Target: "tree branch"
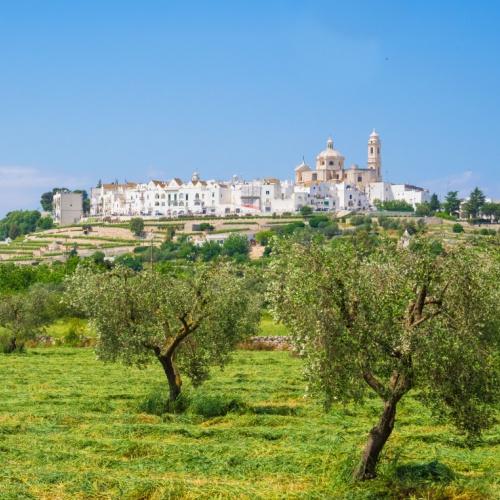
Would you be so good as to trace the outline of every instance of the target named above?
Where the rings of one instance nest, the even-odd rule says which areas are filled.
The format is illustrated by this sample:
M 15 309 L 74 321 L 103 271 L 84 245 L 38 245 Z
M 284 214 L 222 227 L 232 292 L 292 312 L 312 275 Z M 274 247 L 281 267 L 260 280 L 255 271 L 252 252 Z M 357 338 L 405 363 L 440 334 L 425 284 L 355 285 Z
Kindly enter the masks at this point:
M 188 313 L 184 313 L 179 319 L 182 324 L 182 328 L 178 334 L 173 340 L 167 349 L 165 353 L 166 356 L 172 356 L 177 348 L 181 344 L 183 340 L 191 334 L 199 327 L 200 323 L 198 322 L 189 323 L 186 318 Z
M 365 381 L 384 401 L 387 396 L 387 390 L 381 382 L 366 368 L 362 369 L 362 374 Z

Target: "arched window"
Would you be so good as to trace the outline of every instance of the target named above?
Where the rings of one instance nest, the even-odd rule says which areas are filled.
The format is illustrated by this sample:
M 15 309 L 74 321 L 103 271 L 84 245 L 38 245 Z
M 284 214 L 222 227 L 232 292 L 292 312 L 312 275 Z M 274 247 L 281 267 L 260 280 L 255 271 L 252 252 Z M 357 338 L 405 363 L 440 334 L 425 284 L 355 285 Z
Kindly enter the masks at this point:
M 373 154 L 374 151 L 372 146 L 370 149 L 370 154 Z

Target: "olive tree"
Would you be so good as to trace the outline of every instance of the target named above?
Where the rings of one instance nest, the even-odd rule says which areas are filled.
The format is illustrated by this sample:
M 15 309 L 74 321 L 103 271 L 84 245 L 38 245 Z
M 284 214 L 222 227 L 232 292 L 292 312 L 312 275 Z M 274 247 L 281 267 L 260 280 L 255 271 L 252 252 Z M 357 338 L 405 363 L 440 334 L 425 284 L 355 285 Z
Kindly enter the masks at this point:
M 129 228 L 132 233 L 136 236 L 140 236 L 143 234 L 145 226 L 144 221 L 143 219 L 139 217 L 135 217 L 130 220 L 129 224 Z
M 120 360 L 127 364 L 144 365 L 155 359 L 161 364 L 168 382 L 170 401 L 175 401 L 181 392 L 181 373 L 185 373 L 197 386 L 208 377 L 210 365 L 224 366 L 237 343 L 255 332 L 260 315 L 257 298 L 247 285 L 250 278 L 242 270 L 238 273 L 226 263 L 210 265 L 191 265 L 181 274 L 162 274 L 152 271 L 138 273 L 119 266 L 113 270 L 103 273 L 96 273 L 92 269 L 81 267 L 68 280 L 67 298 L 72 305 L 84 311 L 98 334 L 97 352 L 100 359 L 107 361 Z
M 62 313 L 61 294 L 57 285 L 49 285 L 35 284 L 28 291 L 10 295 L 5 295 L 0 298 L 0 326 L 4 329 L 2 343 L 2 351 L 7 354 L 24 350 L 26 341 L 35 339 L 37 335 L 42 334 L 46 326 L 57 318 Z
M 418 390 L 430 407 L 473 437 L 492 423 L 492 406 L 498 396 L 499 302 L 500 268 L 498 254 L 477 248 L 460 247 L 445 251 L 438 242 L 417 239 L 406 249 L 388 240 L 381 240 L 368 255 L 361 252 L 349 240 L 334 240 L 329 246 L 317 240 L 305 245 L 289 240 L 275 242 L 271 267 L 273 281 L 268 294 L 274 316 L 289 328 L 299 352 L 304 358 L 310 392 L 322 397 L 327 407 L 337 402 L 361 401 L 367 391 L 372 391 L 382 402 L 380 419 L 370 432 L 355 476 L 361 480 L 375 477 L 378 458 L 394 427 L 398 402 L 411 390 Z

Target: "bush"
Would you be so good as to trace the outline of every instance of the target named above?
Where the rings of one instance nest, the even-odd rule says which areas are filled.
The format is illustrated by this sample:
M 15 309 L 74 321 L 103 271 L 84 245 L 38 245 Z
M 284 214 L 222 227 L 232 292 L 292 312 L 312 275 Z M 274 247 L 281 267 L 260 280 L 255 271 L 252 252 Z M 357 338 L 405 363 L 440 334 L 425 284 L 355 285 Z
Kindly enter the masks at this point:
M 183 413 L 189 407 L 189 399 L 185 394 L 181 393 L 177 399 L 173 403 L 169 401 L 168 394 L 166 388 L 162 386 L 159 386 L 155 388 L 139 403 L 138 410 L 144 413 L 160 416 L 166 413 Z
M 379 210 L 394 211 L 413 212 L 414 210 L 413 206 L 404 200 L 389 200 L 391 201 L 379 202 L 374 203 Z
M 308 216 L 312 215 L 313 211 L 312 207 L 306 205 L 306 206 L 301 207 L 299 211 L 300 211 L 300 214 L 304 217 L 310 217 Z
M 386 230 L 398 230 L 402 227 L 399 219 L 385 216 L 379 216 L 378 219 L 378 223 L 380 226 Z
M 330 219 L 327 215 L 317 215 L 310 217 L 309 222 L 310 227 L 314 228 L 318 228 L 322 223 L 327 223 L 331 220 Z
M 339 228 L 337 223 L 332 223 L 321 229 L 321 231 L 325 236 L 328 240 L 335 236 L 342 234 L 342 232 Z
M 250 250 L 250 246 L 246 235 L 232 234 L 224 241 L 222 248 L 222 254 L 229 257 L 234 258 L 237 260 L 243 260 L 247 259 Z
M 371 216 L 367 215 L 366 216 L 362 215 L 354 215 L 350 217 L 350 224 L 354 226 L 359 226 L 363 225 L 370 226 L 372 221 Z
M 70 324 L 69 329 L 63 337 L 63 341 L 64 345 L 74 347 L 82 347 L 87 345 L 87 340 L 84 334 L 85 332 L 84 328 L 81 323 L 81 322 L 73 320 Z
M 262 246 L 267 246 L 269 243 L 269 241 L 273 235 L 273 231 L 269 230 L 265 230 L 263 231 L 257 232 L 255 235 L 255 240 Z
M 144 226 L 144 221 L 141 217 L 131 218 L 129 225 L 129 228 L 132 233 L 136 236 L 141 236 L 143 233 L 145 225 Z
M 452 231 L 455 233 L 462 233 L 464 232 L 464 228 L 463 227 L 460 223 L 457 223 L 452 226 Z
M 245 408 L 243 402 L 238 398 L 225 396 L 220 394 L 214 395 L 213 394 L 197 393 L 192 399 L 189 406 L 189 412 L 202 416 L 206 418 L 211 418 L 219 416 L 223 416 L 231 412 L 241 411 Z
M 124 254 L 117 257 L 114 262 L 117 264 L 127 267 L 135 271 L 139 271 L 142 270 L 143 266 L 141 259 L 137 257 L 130 254 Z
M 198 225 L 198 230 L 201 231 L 206 231 L 210 232 L 214 230 L 215 228 L 212 224 L 204 222 Z
M 434 215 L 434 216 L 445 220 L 456 221 L 457 219 L 457 217 L 449 214 L 445 212 L 436 212 Z

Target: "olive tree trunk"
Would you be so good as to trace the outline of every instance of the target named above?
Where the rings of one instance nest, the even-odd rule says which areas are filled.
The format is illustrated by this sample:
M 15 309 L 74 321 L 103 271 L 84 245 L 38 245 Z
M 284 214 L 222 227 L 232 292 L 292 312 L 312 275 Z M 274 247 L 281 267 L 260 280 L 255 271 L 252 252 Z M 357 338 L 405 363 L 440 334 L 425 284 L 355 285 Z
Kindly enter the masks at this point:
M 384 446 L 391 434 L 393 430 L 395 419 L 397 402 L 391 398 L 389 401 L 385 401 L 383 411 L 378 424 L 371 429 L 369 436 L 362 455 L 361 461 L 354 475 L 356 479 L 362 480 L 373 479 L 376 475 L 376 466 L 381 452 Z
M 180 375 L 173 361 L 172 356 L 167 355 L 165 356 L 157 356 L 162 366 L 168 382 L 169 388 L 169 399 L 172 403 L 177 399 L 181 392 L 182 381 L 181 380 Z

